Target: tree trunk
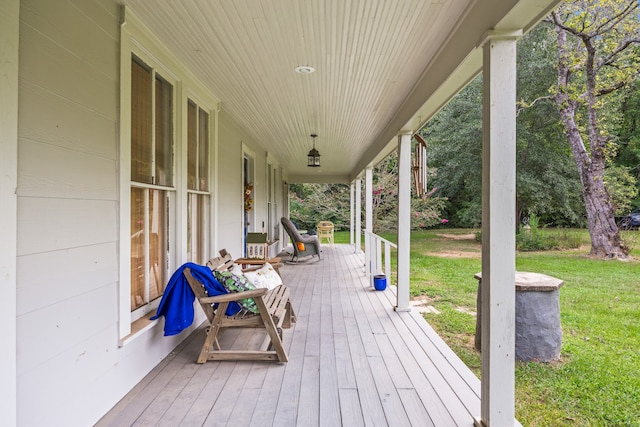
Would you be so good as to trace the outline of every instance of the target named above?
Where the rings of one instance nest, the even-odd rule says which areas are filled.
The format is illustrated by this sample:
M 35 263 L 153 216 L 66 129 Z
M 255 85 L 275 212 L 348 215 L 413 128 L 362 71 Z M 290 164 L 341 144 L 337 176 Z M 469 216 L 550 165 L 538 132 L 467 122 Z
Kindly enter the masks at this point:
M 588 225 L 591 241 L 591 256 L 626 259 L 628 251 L 621 242 L 619 231 L 615 221 L 614 211 L 604 183 L 604 173 L 606 158 L 604 151 L 605 141 L 598 138 L 597 125 L 595 118 L 595 111 L 592 107 L 592 102 L 587 107 L 589 116 L 590 154 L 586 149 L 582 136 L 575 120 L 576 110 L 578 106 L 578 101 L 569 98 L 568 91 L 570 70 L 566 47 L 566 33 L 561 27 L 557 27 L 559 60 L 558 65 L 558 91 L 556 99 L 567 136 L 579 174 L 582 185 L 582 192 L 587 214 Z

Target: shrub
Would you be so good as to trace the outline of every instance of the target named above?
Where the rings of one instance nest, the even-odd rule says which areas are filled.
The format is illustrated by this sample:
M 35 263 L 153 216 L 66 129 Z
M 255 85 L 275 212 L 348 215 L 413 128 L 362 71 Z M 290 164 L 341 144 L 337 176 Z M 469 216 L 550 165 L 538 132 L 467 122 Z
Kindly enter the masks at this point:
M 539 223 L 539 218 L 533 214 L 529 220 L 529 225 L 519 226 L 519 231 L 516 237 L 516 250 L 525 251 L 555 250 L 564 249 L 573 249 L 578 248 L 583 244 L 582 237 L 579 233 L 562 228 L 560 232 L 556 231 L 552 233 L 547 231 L 546 226 L 540 228 Z

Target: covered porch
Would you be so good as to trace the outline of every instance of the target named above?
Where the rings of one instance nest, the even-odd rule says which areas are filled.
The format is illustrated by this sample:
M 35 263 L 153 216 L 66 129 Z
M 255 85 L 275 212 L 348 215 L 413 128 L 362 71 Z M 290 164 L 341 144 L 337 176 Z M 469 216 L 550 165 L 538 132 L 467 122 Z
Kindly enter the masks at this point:
M 167 0 L 10 0 L 3 3 L 0 32 L 6 42 L 0 50 L 0 120 L 1 136 L 0 225 L 5 232 L 0 247 L 0 315 L 6 352 L 0 368 L 0 410 L 7 426 L 69 425 L 70 413 L 77 425 L 92 425 L 125 395 L 103 423 L 176 425 L 174 416 L 188 424 L 242 423 L 246 416 L 261 425 L 329 425 L 340 417 L 344 425 L 377 424 L 468 425 L 507 426 L 514 417 L 513 331 L 515 252 L 515 41 L 542 19 L 560 0 L 485 0 L 270 2 L 260 0 L 187 2 Z M 289 214 L 288 185 L 300 183 L 351 183 L 355 213 L 364 198 L 366 219 L 352 218 L 359 248 L 361 232 L 371 237 L 372 168 L 396 149 L 399 155 L 398 212 L 398 291 L 372 292 L 363 266 L 371 261 L 349 247 L 326 248 L 326 259 L 319 264 L 284 268 L 300 321 L 287 335 L 291 361 L 287 365 L 192 363 L 200 336 L 163 338 L 159 322 L 150 320 L 164 282 L 155 273 L 169 274 L 186 261 L 203 261 L 223 247 L 240 256 L 247 232 L 268 231 L 270 242 L 286 240 L 278 219 Z M 483 386 L 409 307 L 411 158 L 412 137 L 450 99 L 481 71 L 484 79 L 483 148 Z M 323 160 L 310 165 L 308 151 L 316 149 L 314 134 Z
M 396 302 L 395 285 L 383 291 L 375 291 L 366 276 L 363 253 L 355 253 L 353 245 L 323 245 L 323 260 L 302 266 L 286 264 L 280 270 L 292 293 L 292 304 L 299 320 L 283 333 L 289 357 L 289 363 L 253 362 L 211 362 L 201 365 L 195 363 L 203 338 L 203 329 L 199 328 L 157 366 L 108 413 L 98 422 L 97 426 L 155 425 L 357 426 L 361 425 L 422 426 L 472 426 L 474 417 L 480 415 L 480 381 L 439 337 L 417 311 L 394 311 Z M 237 340 L 235 344 L 250 342 L 252 337 L 246 333 L 235 335 L 230 332 L 224 338 Z

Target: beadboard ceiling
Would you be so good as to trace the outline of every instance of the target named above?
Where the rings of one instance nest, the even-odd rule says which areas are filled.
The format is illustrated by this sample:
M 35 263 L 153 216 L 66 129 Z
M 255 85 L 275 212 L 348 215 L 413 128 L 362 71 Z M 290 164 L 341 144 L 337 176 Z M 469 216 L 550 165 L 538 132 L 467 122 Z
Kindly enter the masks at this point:
M 393 149 L 398 132 L 415 131 L 453 95 L 480 71 L 482 54 L 479 45 L 488 30 L 530 29 L 558 0 L 156 0 L 121 0 L 154 34 L 221 102 L 221 108 L 283 166 L 290 182 L 348 182 Z M 308 168 L 306 164 L 314 133 L 318 135 L 315 145 L 322 155 L 320 168 Z M 314 67 L 316 71 L 310 74 L 298 74 L 293 70 L 300 65 Z

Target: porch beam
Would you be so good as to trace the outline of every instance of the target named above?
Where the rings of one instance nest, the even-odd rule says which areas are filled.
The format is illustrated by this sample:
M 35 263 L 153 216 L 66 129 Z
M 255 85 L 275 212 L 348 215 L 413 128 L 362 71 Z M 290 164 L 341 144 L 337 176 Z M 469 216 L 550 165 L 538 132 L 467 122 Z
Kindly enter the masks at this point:
M 365 171 L 365 270 L 368 274 L 371 272 L 372 252 L 370 245 L 372 244 L 370 236 L 366 233 L 373 233 L 373 173 L 372 167 L 367 167 Z M 373 278 L 371 273 L 368 278 L 371 286 L 373 284 Z
M 398 231 L 397 268 L 397 300 L 396 311 L 410 311 L 409 294 L 410 296 L 410 251 L 411 221 L 411 172 L 412 168 L 411 161 L 411 133 L 407 133 L 398 136 Z
M 508 32 L 491 32 L 486 35 L 483 44 L 483 82 L 484 86 L 483 107 L 482 198 L 482 243 L 481 328 L 482 342 L 481 417 L 475 420 L 475 426 L 513 426 L 515 422 L 514 372 L 515 364 L 515 199 L 516 79 L 516 42 L 522 31 Z
M 0 411 L 4 425 L 17 425 L 17 308 L 17 284 L 16 280 L 17 264 L 17 194 L 18 130 L 19 35 L 19 20 L 20 0 L 8 0 L 3 3 L 0 19 L 0 90 L 0 148 L 0 160 L 0 199 L 3 203 L 0 207 L 0 227 L 3 231 L 0 246 L 0 291 L 2 295 L 0 302 L 0 322 L 2 329 L 0 335 L 3 346 L 2 362 L 0 366 Z
M 361 253 L 361 238 L 362 234 L 361 225 L 362 214 L 361 199 L 361 188 L 362 186 L 360 177 L 355 180 L 355 206 L 356 204 L 355 212 L 355 244 L 354 253 Z

